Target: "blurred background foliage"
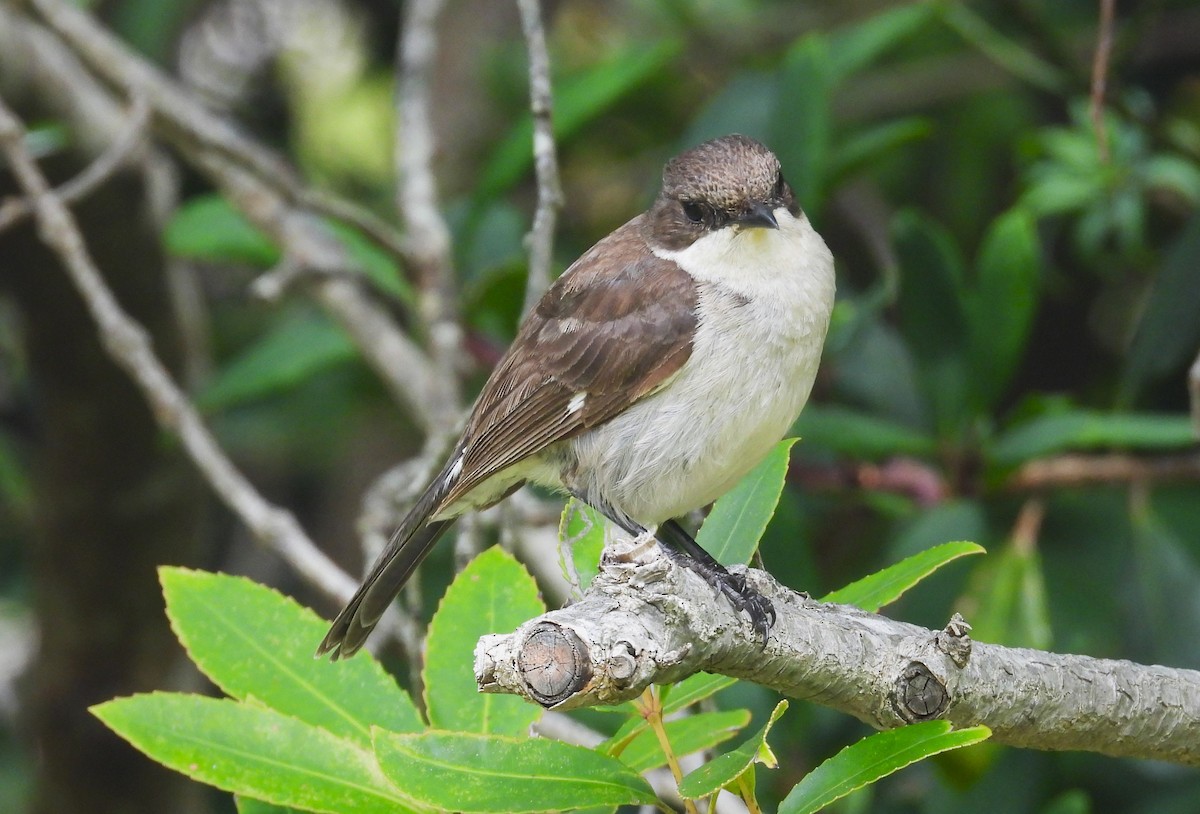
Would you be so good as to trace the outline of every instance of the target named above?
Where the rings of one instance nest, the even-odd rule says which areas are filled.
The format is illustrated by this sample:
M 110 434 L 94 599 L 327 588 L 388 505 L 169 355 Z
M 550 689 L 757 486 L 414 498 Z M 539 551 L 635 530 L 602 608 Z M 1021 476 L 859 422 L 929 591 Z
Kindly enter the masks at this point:
M 1200 345 L 1200 8 L 1188 0 L 1119 5 L 1104 109 L 1095 115 L 1088 98 L 1099 5 L 1081 0 L 889 3 L 775 0 L 564 0 L 544 4 L 554 70 L 556 130 L 566 197 L 556 245 L 557 271 L 649 202 L 665 158 L 708 137 L 743 131 L 775 149 L 804 206 L 838 258 L 839 299 L 814 399 L 797 426 L 789 486 L 762 548 L 766 566 L 785 583 L 819 595 L 911 553 L 951 539 L 974 539 L 990 553 L 941 572 L 887 613 L 936 628 L 960 609 L 982 640 L 1200 669 L 1200 466 L 1188 412 L 1187 371 Z M 190 264 L 203 296 L 197 305 L 204 343 L 192 349 L 196 398 L 232 455 L 270 496 L 294 509 L 315 537 L 348 564 L 358 558 L 354 524 L 362 491 L 380 471 L 418 448 L 421 440 L 336 325 L 300 294 L 267 306 L 247 293 L 254 278 L 279 260 L 279 251 L 197 177 L 185 176 L 185 197 L 162 236 L 167 251 Z M 311 180 L 393 217 L 393 61 L 400 5 L 392 0 L 104 0 L 94 8 L 125 41 L 176 72 L 255 135 L 288 154 Z M 441 22 L 435 113 L 441 193 L 452 229 L 462 313 L 478 384 L 513 335 L 523 296 L 526 234 L 534 205 L 525 51 L 514 7 L 494 0 L 451 0 Z M 918 766 L 834 808 L 843 812 L 1196 812 L 1200 775 L 1174 767 L 1076 754 L 1044 754 L 987 746 Z M 0 609 L 17 639 L 34 586 L 25 563 L 34 532 L 40 421 L 13 304 L 5 302 L 0 328 L 5 423 L 0 426 Z M 814 705 L 795 704 L 772 732 L 781 771 L 760 774 L 760 800 L 791 787 L 808 768 L 862 735 L 862 725 Z M 214 505 L 203 523 L 207 564 L 299 587 Z M 371 285 L 404 321 L 414 294 L 396 262 L 352 230 L 336 231 L 370 271 Z M 0 749 L 0 810 L 21 810 L 34 757 L 13 734 Z M 442 546 L 425 569 L 427 606 L 450 578 L 451 546 Z M 764 719 L 775 700 L 754 686 L 729 690 Z M 71 138 L 49 122 L 35 132 L 49 153 Z M 10 721 L 20 700 L 0 694 L 0 707 Z

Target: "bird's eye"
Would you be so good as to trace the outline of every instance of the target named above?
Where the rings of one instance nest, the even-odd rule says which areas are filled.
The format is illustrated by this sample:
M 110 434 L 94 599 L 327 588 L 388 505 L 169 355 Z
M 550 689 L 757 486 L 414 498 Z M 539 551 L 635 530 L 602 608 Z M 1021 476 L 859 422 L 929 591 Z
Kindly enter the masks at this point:
M 779 172 L 775 183 L 774 192 L 774 196 L 778 199 L 783 199 L 786 195 L 788 190 L 788 186 L 781 171 Z
M 705 209 L 703 205 L 696 202 L 688 201 L 682 202 L 682 210 L 686 218 L 693 224 L 700 224 L 704 222 L 705 216 Z

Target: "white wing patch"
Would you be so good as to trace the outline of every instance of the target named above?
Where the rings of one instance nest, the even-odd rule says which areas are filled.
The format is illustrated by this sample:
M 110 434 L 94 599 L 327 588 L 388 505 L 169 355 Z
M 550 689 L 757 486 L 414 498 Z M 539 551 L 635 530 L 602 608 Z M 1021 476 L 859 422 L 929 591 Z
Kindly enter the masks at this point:
M 569 402 L 566 409 L 566 413 L 570 415 L 582 409 L 585 403 L 587 395 L 587 391 L 581 391 L 573 396 Z
M 447 474 L 446 483 L 452 482 L 457 479 L 461 472 L 463 467 L 463 463 L 466 452 L 464 449 L 455 460 Z

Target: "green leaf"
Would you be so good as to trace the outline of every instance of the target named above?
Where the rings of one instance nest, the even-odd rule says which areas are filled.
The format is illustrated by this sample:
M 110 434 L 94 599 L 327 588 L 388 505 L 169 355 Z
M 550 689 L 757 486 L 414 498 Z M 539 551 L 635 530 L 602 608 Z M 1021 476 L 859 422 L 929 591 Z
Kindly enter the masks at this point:
M 729 739 L 748 724 L 751 718 L 750 711 L 743 709 L 726 711 L 707 712 L 666 721 L 663 726 L 675 757 L 679 757 L 712 747 Z M 665 765 L 667 761 L 656 734 L 647 726 L 628 742 L 620 752 L 620 760 L 629 767 L 639 772 Z
M 279 262 L 281 253 L 277 246 L 222 197 L 216 194 L 193 197 L 179 207 L 165 227 L 164 242 L 169 252 L 179 257 L 204 261 L 245 263 L 266 268 Z
M 960 557 L 985 552 L 983 548 L 975 543 L 962 541 L 945 543 L 922 551 L 880 571 L 863 578 L 823 597 L 821 601 L 853 605 L 869 612 L 875 613 L 882 607 L 894 601 L 927 576 L 946 564 Z
M 1039 810 L 1038 814 L 1091 814 L 1092 810 L 1089 796 L 1085 791 L 1076 788 L 1068 790 L 1058 795 L 1047 803 Z
M 736 683 L 737 679 L 725 675 L 705 673 L 696 673 L 680 682 L 670 686 L 670 691 L 663 703 L 664 715 L 669 715 L 708 698 L 720 691 Z
M 1080 210 L 1096 200 L 1103 192 L 1103 183 L 1095 176 L 1086 176 L 1057 167 L 1046 167 L 1038 172 L 1031 172 L 1032 182 L 1020 199 L 1019 206 L 1040 217 L 1063 214 Z
M 996 219 L 985 236 L 976 267 L 976 281 L 967 305 L 972 363 L 972 390 L 976 397 L 976 410 L 983 411 L 990 408 L 1003 393 L 1017 367 L 1024 350 L 1037 305 L 1037 293 L 1041 262 L 1035 224 L 1025 211 L 1014 209 Z
M 359 270 L 380 290 L 408 305 L 415 305 L 416 297 L 412 287 L 402 273 L 396 259 L 377 244 L 355 229 L 336 221 L 324 221 L 323 223 L 343 246 Z
M 862 21 L 838 30 L 832 35 L 829 52 L 831 73 L 840 81 L 864 69 L 887 52 L 915 33 L 929 21 L 935 10 L 935 5 L 926 3 L 912 3 L 875 14 Z
M 586 590 L 599 571 L 599 560 L 605 544 L 607 521 L 597 510 L 571 497 L 565 505 L 559 527 L 559 548 L 560 564 L 564 577 L 574 588 L 577 584 L 580 592 Z
M 1200 345 L 1200 252 L 1200 213 L 1196 213 L 1168 249 L 1141 317 L 1130 348 L 1122 383 L 1126 400 L 1148 384 L 1163 380 L 1184 367 Z
M 966 338 L 966 316 L 960 306 L 965 286 L 962 257 L 951 235 L 938 223 L 913 210 L 898 213 L 893 222 L 892 231 L 902 271 L 900 314 L 903 331 L 919 357 L 932 360 L 945 353 L 949 342 Z
M 1134 620 L 1137 653 L 1129 656 L 1151 662 L 1191 668 L 1200 667 L 1200 592 L 1195 588 L 1200 582 L 1200 565 L 1184 541 L 1148 506 L 1138 506 L 1133 513 L 1134 544 L 1133 549 L 1135 607 L 1129 615 Z
M 614 54 L 603 62 L 555 83 L 554 108 L 554 133 L 560 144 L 571 137 L 582 127 L 636 88 L 661 73 L 680 51 L 680 43 L 675 41 L 660 41 L 652 46 L 641 45 Z M 476 194 L 477 203 L 483 203 L 501 194 L 518 182 L 533 165 L 532 138 L 533 128 L 531 116 L 526 115 L 498 147 L 483 172 Z
M 990 449 L 991 462 L 1001 466 L 1013 466 L 1032 459 L 1068 450 L 1091 450 L 1107 448 L 1125 448 L 1141 450 L 1183 449 L 1192 446 L 1195 441 L 1190 419 L 1185 415 L 1139 413 L 1111 414 L 1085 410 L 1072 411 L 1041 416 L 1022 423 L 996 439 Z
M 385 814 L 413 810 L 411 802 L 383 776 L 371 752 L 331 733 L 269 709 L 228 700 L 181 694 L 153 693 L 114 700 L 90 708 L 106 725 L 151 758 L 198 781 L 271 804 L 333 814 L 349 811 Z
M 776 508 L 785 482 L 790 451 L 797 439 L 790 438 L 779 442 L 767 456 L 730 491 L 715 503 L 699 532 L 695 540 L 723 565 L 749 562 Z
M 1015 647 L 1049 649 L 1053 639 L 1040 554 L 1033 545 L 1011 541 L 991 557 L 981 562 L 969 580 L 965 595 L 957 604 L 972 626 L 971 635 L 974 640 Z
M 883 418 L 843 407 L 808 404 L 791 431 L 804 439 L 807 449 L 813 446 L 823 447 L 857 460 L 878 460 L 901 455 L 920 457 L 932 457 L 937 451 L 937 440 L 921 432 Z
M 652 804 L 656 798 L 646 781 L 615 759 L 590 749 L 533 737 L 521 739 L 465 733 L 431 732 L 420 735 L 397 735 L 378 730 L 374 747 L 384 773 L 413 797 L 436 809 L 461 812 L 538 812 L 604 805 Z
M 835 146 L 828 179 L 832 183 L 858 172 L 870 162 L 894 150 L 904 144 L 923 139 L 932 133 L 933 125 L 929 120 L 921 117 L 910 117 L 868 128 L 847 137 Z
M 488 734 L 524 735 L 540 715 L 542 709 L 516 696 L 479 693 L 471 670 L 476 642 L 482 635 L 510 631 L 531 618 L 545 612 L 535 581 L 521 564 L 501 548 L 493 547 L 481 553 L 459 573 L 446 592 L 429 626 L 423 675 L 426 707 L 431 726 L 441 729 Z
M 27 126 L 26 132 L 23 140 L 25 148 L 36 158 L 41 160 L 72 147 L 73 139 L 71 132 L 66 125 L 58 122 L 35 123 L 31 121 Z
M 779 808 L 779 814 L 811 814 L 852 792 L 917 761 L 939 753 L 981 742 L 990 736 L 990 730 L 982 725 L 952 732 L 949 721 L 928 721 L 874 734 L 846 748 L 820 765 L 801 780 L 784 799 Z
M 771 728 L 788 707 L 788 702 L 784 700 L 778 703 L 765 725 L 733 751 L 721 755 L 687 775 L 679 785 L 679 792 L 684 798 L 694 799 L 706 796 L 731 785 L 757 762 L 773 769 L 778 763 L 765 738 Z
M 975 11 L 962 4 L 954 3 L 938 3 L 935 7 L 940 13 L 942 21 L 961 36 L 968 43 L 976 47 L 992 61 L 1018 78 L 1042 90 L 1055 95 L 1064 95 L 1071 86 L 1063 70 L 1043 59 L 1036 53 L 1002 34 Z
M 942 226 L 911 210 L 899 213 L 894 220 L 892 232 L 901 272 L 897 309 L 903 334 L 917 361 L 923 393 L 933 408 L 939 431 L 945 433 L 958 426 L 963 419 L 966 391 L 968 326 L 964 308 L 965 290 L 962 258 L 952 238 Z
M 777 113 L 776 97 L 779 83 L 776 71 L 743 70 L 731 77 L 725 86 L 709 98 L 706 104 L 694 115 L 680 140 L 680 144 L 693 145 L 734 132 L 738 132 L 773 143 L 769 135 L 771 118 Z
M 1183 198 L 1192 207 L 1200 203 L 1200 169 L 1195 162 L 1180 155 L 1170 154 L 1158 154 L 1148 159 L 1144 165 L 1145 182 L 1148 187 L 1171 191 Z
M 310 377 L 335 365 L 357 358 L 357 349 L 344 332 L 325 317 L 313 314 L 288 318 L 269 330 L 265 335 L 223 367 L 199 396 L 198 402 L 205 410 L 217 410 L 293 388 Z
M 789 51 L 779 74 L 778 96 L 771 121 L 768 137 L 803 208 L 811 215 L 818 213 L 823 202 L 825 186 L 829 176 L 829 156 L 833 139 L 833 126 L 831 108 L 832 82 L 828 39 L 822 34 L 810 33 L 801 38 Z
M 400 732 L 418 732 L 424 727 L 411 700 L 369 654 L 341 662 L 313 659 L 313 651 L 328 627 L 327 622 L 289 598 L 244 578 L 164 566 L 159 572 L 172 628 L 194 663 L 222 690 L 239 701 L 251 697 L 271 708 L 339 736 L 370 745 L 373 724 Z
M 238 814 L 299 814 L 299 810 L 289 807 L 279 806 L 250 798 L 242 796 L 238 796 L 235 801 Z
M 7 504 L 9 511 L 23 518 L 27 518 L 32 510 L 34 490 L 30 480 L 29 466 L 15 439 L 20 431 L 12 432 L 0 431 L 0 504 Z

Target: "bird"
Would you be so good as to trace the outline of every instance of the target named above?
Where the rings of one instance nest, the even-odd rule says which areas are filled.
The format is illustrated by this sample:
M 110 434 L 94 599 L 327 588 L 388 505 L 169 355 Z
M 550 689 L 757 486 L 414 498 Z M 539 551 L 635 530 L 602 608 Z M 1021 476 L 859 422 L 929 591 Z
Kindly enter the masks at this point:
M 814 384 L 835 297 L 834 257 L 799 205 L 775 154 L 756 139 L 736 133 L 702 143 L 665 162 L 660 190 L 650 207 L 596 243 L 559 277 L 524 318 L 509 349 L 487 379 L 443 468 L 425 488 L 317 649 L 317 657 L 347 658 L 359 650 L 389 605 L 442 534 L 465 512 L 490 507 L 529 482 L 574 496 L 631 536 L 650 533 L 750 618 L 764 645 L 776 615 L 770 602 L 716 562 L 679 524 L 678 518 L 715 500 L 760 462 L 796 421 Z

